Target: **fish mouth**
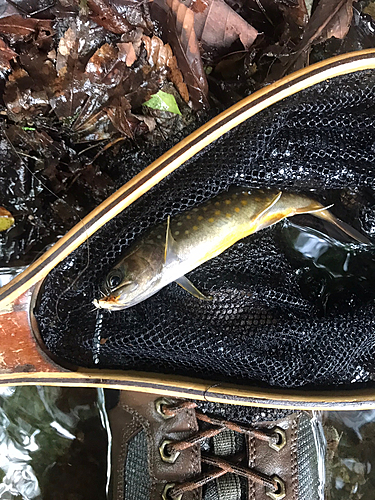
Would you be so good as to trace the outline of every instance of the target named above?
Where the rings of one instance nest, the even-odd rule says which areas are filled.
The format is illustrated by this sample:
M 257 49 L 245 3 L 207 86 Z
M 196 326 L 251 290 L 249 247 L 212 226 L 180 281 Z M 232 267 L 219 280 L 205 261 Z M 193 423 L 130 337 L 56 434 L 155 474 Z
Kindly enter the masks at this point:
M 103 309 L 111 311 L 122 310 L 127 308 L 130 306 L 120 304 L 112 297 L 105 297 L 107 298 L 95 299 L 91 302 L 95 307 L 99 309 Z

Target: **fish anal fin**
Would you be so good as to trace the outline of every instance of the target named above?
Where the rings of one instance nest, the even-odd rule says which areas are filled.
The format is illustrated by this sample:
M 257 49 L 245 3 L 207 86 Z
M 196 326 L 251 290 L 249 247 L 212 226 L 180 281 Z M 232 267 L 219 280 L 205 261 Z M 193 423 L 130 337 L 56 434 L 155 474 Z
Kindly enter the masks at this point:
M 186 291 L 195 297 L 204 300 L 209 301 L 207 300 L 212 300 L 212 297 L 204 295 L 204 294 L 197 289 L 189 279 L 184 276 L 183 276 L 179 278 L 174 281 L 179 285 Z
M 173 263 L 177 260 L 179 260 L 179 258 L 177 252 L 177 245 L 175 239 L 173 238 L 170 226 L 170 216 L 168 216 L 167 221 L 166 235 L 164 255 L 164 264 L 167 266 Z

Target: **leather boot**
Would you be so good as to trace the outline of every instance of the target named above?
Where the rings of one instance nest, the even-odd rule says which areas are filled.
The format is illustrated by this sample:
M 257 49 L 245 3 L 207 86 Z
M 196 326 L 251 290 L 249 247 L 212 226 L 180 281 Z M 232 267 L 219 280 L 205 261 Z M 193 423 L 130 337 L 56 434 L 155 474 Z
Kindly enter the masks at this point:
M 315 500 L 320 499 L 319 456 L 324 448 L 324 438 L 319 418 L 309 412 L 227 405 L 165 398 L 152 394 L 121 391 L 118 405 L 108 412 L 112 436 L 112 500 L 232 500 Z

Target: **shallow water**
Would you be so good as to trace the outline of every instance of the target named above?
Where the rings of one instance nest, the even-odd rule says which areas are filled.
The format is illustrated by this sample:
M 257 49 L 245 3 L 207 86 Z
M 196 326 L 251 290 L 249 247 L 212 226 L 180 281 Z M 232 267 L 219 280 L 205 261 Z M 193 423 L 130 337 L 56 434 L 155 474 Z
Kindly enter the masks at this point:
M 326 500 L 372 500 L 375 496 L 375 410 L 362 410 L 364 411 L 332 412 L 324 412 L 324 427 L 327 440 L 326 471 Z
M 27 386 L 0 388 L 0 500 L 103 500 L 107 498 L 107 454 L 108 440 L 106 424 L 103 414 L 105 414 L 103 389 L 96 389 Z
M 283 250 L 292 263 L 296 270 L 301 291 L 304 297 L 317 305 L 323 315 L 333 310 L 335 306 L 343 302 L 350 307 L 357 307 L 375 298 L 375 246 L 362 244 L 348 240 L 345 234 L 335 231 L 335 237 L 331 237 L 316 229 L 306 226 L 301 226 L 287 219 L 280 227 L 281 243 Z

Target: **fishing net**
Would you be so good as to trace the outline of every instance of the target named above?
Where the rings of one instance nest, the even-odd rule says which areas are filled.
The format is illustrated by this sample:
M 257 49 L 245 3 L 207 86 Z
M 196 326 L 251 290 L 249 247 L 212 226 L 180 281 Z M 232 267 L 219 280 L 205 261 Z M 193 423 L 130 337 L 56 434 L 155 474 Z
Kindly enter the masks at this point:
M 81 366 L 172 373 L 209 379 L 284 387 L 332 387 L 345 384 L 353 388 L 373 380 L 375 373 L 375 302 L 357 294 L 349 287 L 343 286 L 338 298 L 326 308 L 321 303 L 321 282 L 291 258 L 282 243 L 283 225 L 279 224 L 242 240 L 220 255 L 190 273 L 188 278 L 201 290 L 214 296 L 211 302 L 197 300 L 173 283 L 149 299 L 131 308 L 120 312 L 92 311 L 92 300 L 99 297 L 99 288 L 106 275 L 132 242 L 148 228 L 165 221 L 167 217 L 196 206 L 235 185 L 252 188 L 271 187 L 310 194 L 327 206 L 334 202 L 333 213 L 370 238 L 375 236 L 375 179 L 374 174 L 375 146 L 375 71 L 364 71 L 330 80 L 282 101 L 235 128 L 191 159 L 101 229 L 48 275 L 36 311 L 42 337 L 47 348 L 60 359 Z M 132 177 L 160 153 L 143 151 L 115 159 L 123 167 L 121 183 Z M 312 223 L 312 216 L 305 216 L 303 223 Z

